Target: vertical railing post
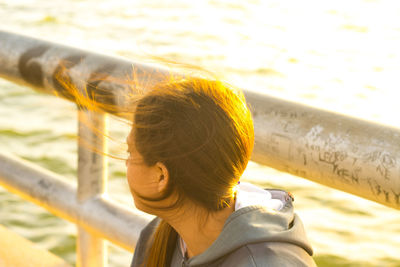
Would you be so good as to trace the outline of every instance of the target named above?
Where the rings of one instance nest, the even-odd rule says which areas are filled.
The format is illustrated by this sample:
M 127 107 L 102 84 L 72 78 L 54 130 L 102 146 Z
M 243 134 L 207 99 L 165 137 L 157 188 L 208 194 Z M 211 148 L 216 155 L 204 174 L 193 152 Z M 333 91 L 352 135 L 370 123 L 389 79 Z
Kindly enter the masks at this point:
M 107 149 L 106 138 L 106 114 L 102 114 L 82 109 L 78 109 L 78 133 L 79 137 L 78 150 L 78 188 L 77 197 L 79 203 L 83 203 L 87 200 L 105 192 L 106 192 L 107 174 L 107 163 L 105 155 Z M 104 240 L 92 234 L 81 227 L 78 226 L 77 247 L 77 267 L 104 267 L 108 264 L 106 262 L 107 254 L 106 245 Z

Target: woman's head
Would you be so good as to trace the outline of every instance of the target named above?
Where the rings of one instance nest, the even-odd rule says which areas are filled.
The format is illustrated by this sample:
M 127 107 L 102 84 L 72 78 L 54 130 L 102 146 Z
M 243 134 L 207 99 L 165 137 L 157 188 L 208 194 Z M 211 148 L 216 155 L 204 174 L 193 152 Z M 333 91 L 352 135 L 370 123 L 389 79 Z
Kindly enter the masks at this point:
M 127 162 L 128 170 L 128 179 L 137 207 L 146 211 L 177 206 L 187 199 L 209 211 L 217 211 L 229 204 L 234 188 L 247 165 L 252 151 L 254 140 L 253 124 L 250 112 L 241 93 L 234 91 L 218 81 L 210 81 L 195 78 L 161 85 L 155 88 L 141 98 L 136 105 L 132 130 L 128 140 L 131 157 Z M 166 207 L 160 207 L 157 203 L 174 195 L 174 202 Z

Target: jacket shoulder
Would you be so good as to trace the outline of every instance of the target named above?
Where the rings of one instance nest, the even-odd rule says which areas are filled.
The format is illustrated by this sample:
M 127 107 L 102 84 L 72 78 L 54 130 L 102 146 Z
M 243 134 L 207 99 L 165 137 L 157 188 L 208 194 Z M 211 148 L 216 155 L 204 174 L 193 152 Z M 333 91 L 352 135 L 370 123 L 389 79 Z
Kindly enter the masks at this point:
M 147 224 L 145 228 L 143 228 L 141 232 L 137 243 L 135 248 L 134 255 L 132 260 L 131 267 L 137 267 L 141 266 L 144 260 L 149 243 L 160 221 L 159 217 L 155 217 L 149 224 Z
M 312 257 L 302 248 L 296 245 L 282 242 L 266 242 L 262 243 L 248 244 L 234 251 L 225 258 L 221 267 L 235 266 L 240 267 L 273 267 L 277 266 L 282 267 L 315 267 L 316 265 Z

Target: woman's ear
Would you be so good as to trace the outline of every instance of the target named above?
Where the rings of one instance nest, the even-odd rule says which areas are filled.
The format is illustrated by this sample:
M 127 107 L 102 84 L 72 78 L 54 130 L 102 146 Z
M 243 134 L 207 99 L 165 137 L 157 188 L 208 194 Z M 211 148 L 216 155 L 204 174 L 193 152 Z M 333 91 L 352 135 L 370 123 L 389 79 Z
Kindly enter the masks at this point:
M 158 186 L 158 192 L 160 193 L 165 191 L 168 185 L 169 179 L 169 174 L 168 170 L 164 164 L 160 162 L 158 162 L 157 161 L 156 166 L 158 169 L 158 180 L 157 178 Z

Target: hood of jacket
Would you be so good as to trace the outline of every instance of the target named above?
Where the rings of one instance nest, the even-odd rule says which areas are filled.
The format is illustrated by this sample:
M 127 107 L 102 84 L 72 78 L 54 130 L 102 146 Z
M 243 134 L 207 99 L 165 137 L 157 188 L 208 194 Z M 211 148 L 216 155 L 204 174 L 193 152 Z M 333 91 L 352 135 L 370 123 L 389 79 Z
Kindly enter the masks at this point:
M 189 259 L 186 264 L 190 266 L 197 265 L 203 265 L 209 262 L 212 262 L 226 255 L 247 244 L 263 242 L 280 242 L 293 244 L 302 248 L 311 256 L 313 253 L 312 248 L 306 236 L 302 222 L 294 212 L 292 203 L 293 199 L 291 195 L 283 190 L 273 189 L 262 189 L 247 183 L 241 183 L 239 186 L 235 208 L 235 212 L 230 215 L 226 221 L 222 231 L 219 236 L 207 250 L 200 254 Z

